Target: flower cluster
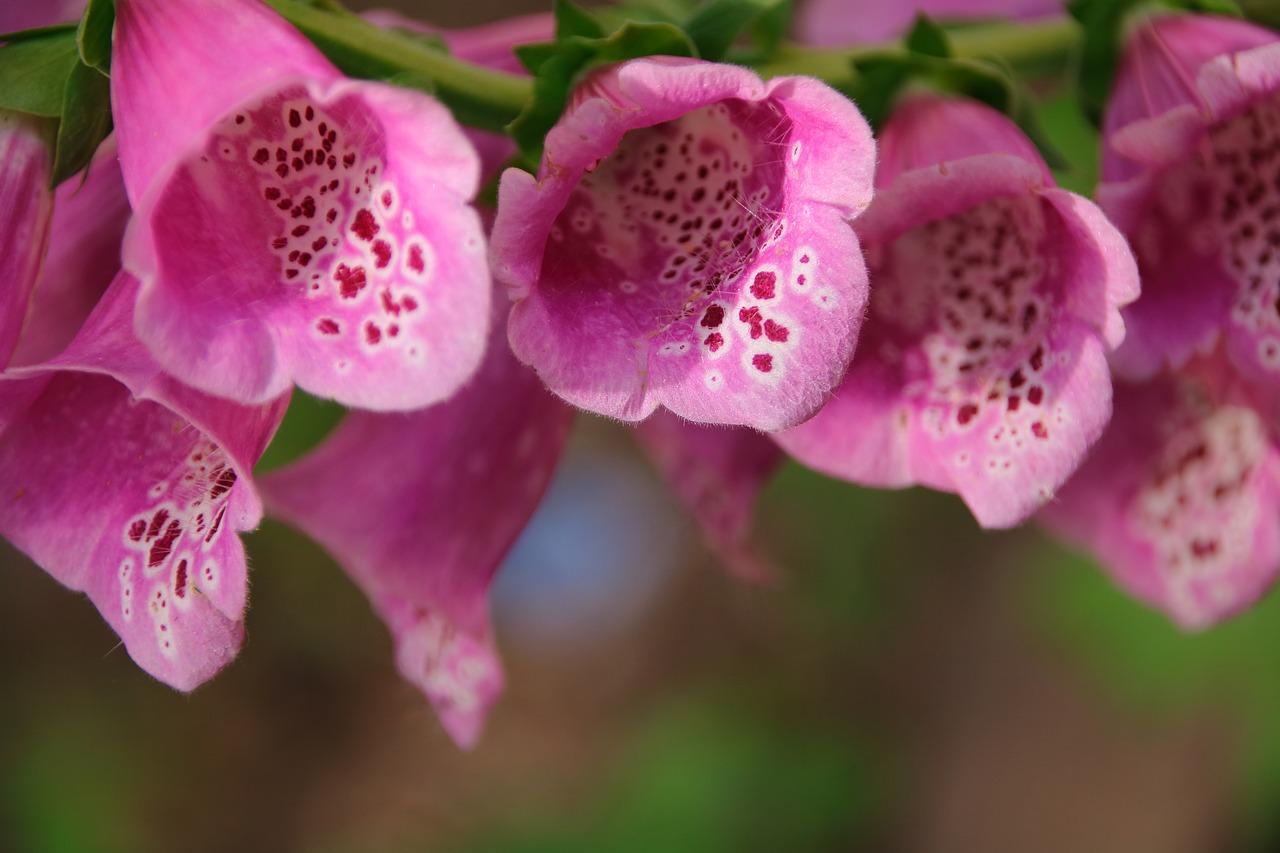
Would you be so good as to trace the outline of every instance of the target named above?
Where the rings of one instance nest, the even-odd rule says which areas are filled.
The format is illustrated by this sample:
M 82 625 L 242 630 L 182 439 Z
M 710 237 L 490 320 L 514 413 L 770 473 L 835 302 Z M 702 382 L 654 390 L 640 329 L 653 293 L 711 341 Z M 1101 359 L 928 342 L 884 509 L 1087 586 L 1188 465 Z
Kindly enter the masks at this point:
M 485 601 L 490 582 L 548 486 L 578 408 L 626 422 L 716 554 L 744 579 L 774 574 L 749 532 L 753 501 L 786 456 L 838 478 L 876 487 L 924 486 L 958 494 L 983 527 L 1012 527 L 1033 516 L 1093 550 L 1124 586 L 1194 628 L 1241 609 L 1271 584 L 1280 559 L 1280 36 L 1245 22 L 1177 14 L 1147 16 L 1131 28 L 1106 115 L 1100 205 L 1060 187 L 1039 149 L 1007 114 L 962 92 L 904 86 L 872 127 L 846 95 L 814 76 L 761 75 L 741 65 L 639 50 L 619 59 L 629 31 L 595 41 L 541 15 L 471 32 L 438 32 L 387 13 L 342 22 L 375 34 L 372 49 L 323 29 L 333 13 L 296 3 L 302 32 L 261 0 L 115 0 L 109 67 L 112 124 L 83 175 L 50 189 L 66 148 L 52 145 L 48 118 L 0 102 L 0 235 L 10 279 L 0 311 L 0 478 L 11 496 L 0 511 L 0 532 L 65 585 L 87 594 L 142 668 L 182 691 L 201 685 L 238 653 L 247 591 L 244 533 L 268 512 L 300 528 L 335 555 L 391 630 L 400 674 L 421 688 L 458 744 L 473 744 L 503 680 Z M 539 97 L 548 77 L 528 81 L 511 48 L 558 38 L 603 51 L 569 75 L 563 106 L 533 153 L 457 105 L 500 84 Z M 353 410 L 318 448 L 256 479 L 254 468 L 283 421 L 294 388 Z M 441 81 L 437 99 L 380 70 L 377 38 L 426 62 L 449 62 L 475 76 Z M 826 5 L 812 4 L 802 25 L 814 41 L 856 37 L 823 28 Z M 1050 11 L 1027 3 L 993 10 L 1032 16 Z M 105 4 L 87 9 L 81 43 Z M 499 166 L 536 153 L 537 167 Z

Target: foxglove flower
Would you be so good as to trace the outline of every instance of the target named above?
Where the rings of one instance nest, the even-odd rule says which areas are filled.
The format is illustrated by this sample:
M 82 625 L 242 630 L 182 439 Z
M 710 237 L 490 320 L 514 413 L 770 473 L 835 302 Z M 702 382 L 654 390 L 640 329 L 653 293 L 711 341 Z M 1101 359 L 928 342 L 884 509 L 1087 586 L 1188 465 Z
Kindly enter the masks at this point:
M 1123 312 L 1129 335 L 1113 361 L 1118 373 L 1135 378 L 1153 375 L 1163 365 L 1181 366 L 1196 351 L 1210 348 L 1219 333 L 1225 333 L 1231 358 L 1244 373 L 1263 383 L 1280 383 L 1280 188 L 1280 35 L 1240 21 L 1200 16 L 1168 15 L 1150 18 L 1134 31 L 1124 55 L 1106 117 L 1100 204 L 1131 242 L 1143 276 L 1143 298 Z
M 800 7 L 796 27 L 799 40 L 807 44 L 819 46 L 838 46 L 856 43 L 887 40 L 907 31 L 918 13 L 942 20 L 966 20 L 1007 17 L 1030 19 L 1063 13 L 1063 0 L 915 0 L 909 3 L 898 0 L 809 0 Z
M 875 286 L 861 344 L 842 386 L 823 410 L 809 422 L 775 437 L 798 460 L 825 473 L 871 486 L 900 487 L 916 483 L 960 494 L 983 526 L 1002 527 L 1018 524 L 1053 494 L 1102 431 L 1110 414 L 1110 379 L 1104 353 L 1124 336 L 1117 307 L 1138 295 L 1137 271 L 1122 238 L 1090 202 L 1056 187 L 1042 158 L 1008 118 L 975 102 L 919 94 L 900 105 L 883 129 L 876 201 L 855 224 L 866 248 Z
M 1274 582 L 1280 566 L 1280 452 L 1266 420 L 1276 401 L 1258 400 L 1258 390 L 1231 376 L 1231 367 L 1197 358 L 1185 374 L 1165 374 L 1143 383 L 1116 382 L 1115 416 L 1109 429 L 1083 466 L 1039 517 L 1049 528 L 1094 553 L 1120 585 L 1188 629 L 1204 628 L 1249 606 Z
M 691 514 L 707 546 L 738 577 L 753 584 L 775 579 L 776 570 L 750 537 L 752 517 L 759 492 L 777 471 L 785 457 L 779 447 L 766 436 L 751 429 L 700 425 L 684 421 L 668 412 L 659 411 L 635 427 L 635 436 L 677 499 Z
M 780 429 L 810 416 L 837 383 L 852 352 L 866 298 L 866 273 L 855 237 L 846 222 L 870 201 L 874 151 L 867 125 L 851 103 L 816 80 L 781 77 L 764 83 L 744 68 L 659 56 L 632 61 L 597 72 L 578 88 L 565 115 L 547 137 L 538 177 L 513 169 L 503 174 L 492 241 L 495 272 L 515 302 L 509 322 L 510 342 L 517 357 L 534 367 L 551 389 L 572 404 L 623 420 L 640 421 L 661 405 L 692 421 Z
M 191 690 L 213 675 L 234 656 L 240 645 L 246 593 L 245 553 L 236 532 L 254 528 L 261 516 L 261 503 L 247 477 L 284 413 L 285 397 L 262 406 L 245 406 L 193 391 L 162 373 L 132 332 L 132 313 L 138 282 L 122 273 L 66 352 L 45 363 L 9 370 L 0 380 L 0 476 L 9 496 L 0 512 L 0 533 L 63 584 L 88 595 L 142 669 L 180 690 Z
M 530 371 L 515 361 L 496 326 L 486 359 L 473 379 L 448 401 L 413 414 L 352 413 L 324 443 L 305 458 L 262 478 L 270 512 L 293 524 L 327 548 L 368 595 L 394 636 L 397 666 L 403 677 L 420 688 L 434 705 L 446 730 L 461 747 L 476 742 L 487 709 L 502 688 L 502 672 L 492 645 L 486 597 L 492 577 L 544 492 L 569 430 L 573 411 L 549 394 Z
M 48 188 L 52 169 L 52 153 L 35 120 L 22 114 L 0 110 L 0 255 L 5 261 L 5 284 L 0 301 L 0 364 L 7 364 L 19 340 L 44 255 L 54 208 L 53 197 Z
M 204 391 L 244 402 L 263 402 L 296 383 L 311 392 L 353 406 L 384 410 L 418 408 L 449 395 L 476 368 L 483 349 L 491 293 L 479 218 L 467 202 L 476 190 L 478 158 L 442 105 L 419 92 L 344 79 L 303 37 L 257 0 L 174 3 L 167 0 L 119 0 L 111 82 L 121 164 L 135 215 L 123 247 L 125 266 L 140 278 L 136 330 L 166 371 Z

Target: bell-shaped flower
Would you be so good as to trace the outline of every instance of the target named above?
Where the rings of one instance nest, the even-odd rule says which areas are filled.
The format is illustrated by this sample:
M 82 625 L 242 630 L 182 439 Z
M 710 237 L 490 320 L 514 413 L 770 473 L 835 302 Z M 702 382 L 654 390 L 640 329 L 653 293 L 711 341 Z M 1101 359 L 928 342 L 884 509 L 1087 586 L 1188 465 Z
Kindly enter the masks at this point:
M 1104 123 L 1103 181 L 1098 190 L 1099 203 L 1130 241 L 1142 274 L 1143 297 L 1123 312 L 1129 335 L 1112 360 L 1118 373 L 1134 378 L 1153 375 L 1164 365 L 1178 366 L 1225 334 L 1233 363 L 1254 380 L 1280 386 L 1280 145 L 1280 35 L 1242 21 L 1204 16 L 1164 15 L 1148 18 L 1130 34 Z
M 245 551 L 236 533 L 256 527 L 263 509 L 248 476 L 285 412 L 285 396 L 262 406 L 246 406 L 191 390 L 163 373 L 132 332 L 137 281 L 122 273 L 66 351 L 45 363 L 8 370 L 0 379 L 0 477 L 8 496 L 0 513 L 0 533 L 64 585 L 87 594 L 141 668 L 176 688 L 189 691 L 212 676 L 234 656 L 242 640 L 246 585 Z
M 757 584 L 774 580 L 778 572 L 751 537 L 754 508 L 760 491 L 776 473 L 785 457 L 779 447 L 768 436 L 746 428 L 710 426 L 687 422 L 666 411 L 659 411 L 635 427 L 635 436 L 681 505 L 689 512 L 707 546 L 739 579 Z
M 1008 118 L 977 102 L 921 94 L 898 106 L 882 131 L 876 202 L 855 224 L 867 252 L 874 288 L 861 343 L 842 386 L 817 417 L 774 438 L 799 461 L 828 474 L 871 486 L 896 487 L 919 484 L 960 495 L 984 527 L 1009 527 L 1025 519 L 1064 482 L 1105 427 L 1110 413 L 1110 380 L 1105 353 L 1124 336 L 1118 308 L 1138 295 L 1137 270 L 1122 237 L 1089 201 L 1056 187 L 1040 154 Z
M 476 154 L 442 104 L 417 91 L 346 79 L 304 38 L 258 0 L 176 3 L 169 0 L 118 0 L 111 85 L 122 169 L 135 214 L 123 246 L 125 267 L 140 279 L 136 331 L 166 371 L 197 388 L 243 402 L 264 402 L 296 383 L 312 393 L 358 407 L 385 410 L 418 408 L 451 394 L 478 365 L 486 339 L 490 286 L 480 219 L 468 203 L 479 180 Z
M 942 20 L 967 20 L 1007 17 L 1029 19 L 1063 13 L 1063 0 L 909 0 L 810 0 L 800 7 L 796 21 L 797 38 L 804 43 L 817 46 L 837 46 L 887 40 L 898 36 L 909 29 L 917 15 L 922 14 Z
M 53 195 L 49 190 L 53 153 L 37 122 L 27 115 L 0 110 L 0 258 L 4 259 L 6 273 L 3 291 L 0 295 L 0 366 L 8 363 L 18 343 L 44 256 L 54 209 Z
M 544 493 L 572 421 L 572 410 L 546 391 L 535 375 L 513 358 L 497 325 L 481 369 L 454 397 L 433 407 L 409 414 L 352 412 L 326 441 L 301 460 L 262 477 L 270 513 L 292 523 L 328 549 L 367 594 L 393 634 L 397 666 L 402 676 L 422 690 L 434 706 L 446 730 L 460 746 L 469 747 L 477 740 L 487 709 L 503 687 L 502 673 L 492 642 L 486 598 L 491 579 Z
M 866 299 L 866 273 L 856 238 L 846 222 L 869 203 L 875 150 L 866 123 L 849 101 L 814 79 L 786 77 L 764 83 L 743 68 L 688 59 L 652 56 L 597 71 L 576 90 L 566 113 L 548 135 L 538 177 L 512 168 L 503 175 L 492 238 L 494 270 L 515 303 L 508 323 L 511 347 L 556 393 L 574 405 L 622 420 L 641 421 L 661 405 L 692 421 L 779 429 L 799 422 L 816 411 L 838 381 L 852 352 Z
M 1276 399 L 1259 400 L 1259 388 L 1242 382 L 1216 353 L 1217 365 L 1197 356 L 1185 373 L 1161 375 L 1144 383 L 1116 382 L 1113 423 L 1081 468 L 1037 518 L 1053 531 L 1093 553 L 1122 588 L 1167 614 L 1185 629 L 1205 628 L 1251 605 L 1272 585 L 1280 568 L 1280 451 L 1267 421 L 1274 417 Z

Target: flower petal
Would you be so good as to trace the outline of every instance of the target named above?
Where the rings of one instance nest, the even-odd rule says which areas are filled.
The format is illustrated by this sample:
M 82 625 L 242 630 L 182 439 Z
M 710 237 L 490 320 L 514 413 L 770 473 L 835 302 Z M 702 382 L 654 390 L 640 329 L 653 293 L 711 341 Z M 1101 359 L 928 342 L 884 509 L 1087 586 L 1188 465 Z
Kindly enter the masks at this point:
M 5 261 L 5 284 L 0 309 L 0 364 L 7 364 L 16 347 L 29 310 L 32 296 L 44 256 L 54 205 L 48 187 L 52 165 L 50 148 L 33 118 L 0 109 L 0 255 Z

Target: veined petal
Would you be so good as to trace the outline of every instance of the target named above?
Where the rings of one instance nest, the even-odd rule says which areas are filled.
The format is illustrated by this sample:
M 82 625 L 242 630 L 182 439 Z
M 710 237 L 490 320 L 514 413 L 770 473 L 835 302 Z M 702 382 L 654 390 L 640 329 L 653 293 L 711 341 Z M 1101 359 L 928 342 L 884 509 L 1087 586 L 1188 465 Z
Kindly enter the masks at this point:
M 0 256 L 5 262 L 5 279 L 0 309 L 0 364 L 7 364 L 15 349 L 29 310 L 32 296 L 44 257 L 54 205 L 52 195 L 48 189 L 52 166 L 50 147 L 34 120 L 21 114 L 0 110 Z
M 299 33 L 259 0 L 201 0 L 197 2 L 173 2 L 169 0 L 117 0 L 113 47 L 111 83 L 114 124 L 120 144 L 120 160 L 129 197 L 135 208 L 166 166 L 199 145 L 207 130 L 245 101 L 252 101 L 279 87 L 282 80 L 312 80 L 332 83 L 341 74 Z
M 478 374 L 454 398 L 429 409 L 400 416 L 353 412 L 321 446 L 299 462 L 263 477 L 270 511 L 300 528 L 330 551 L 385 617 L 395 639 L 401 673 L 425 691 L 451 735 L 461 746 L 470 746 L 502 681 L 492 649 L 485 597 L 494 572 L 542 496 L 567 434 L 572 412 L 544 390 L 536 377 L 512 358 L 497 334 Z
M 248 475 L 283 415 L 286 398 L 261 407 L 245 407 L 181 387 L 158 372 L 130 331 L 129 311 L 137 284 L 126 276 L 119 279 L 74 342 L 57 361 L 11 371 L 1 384 L 6 426 L 0 437 L 0 476 L 15 492 L 0 516 L 0 532 L 63 584 L 86 593 L 120 636 L 133 659 L 152 675 L 179 689 L 189 691 L 212 676 L 233 657 L 241 641 L 246 589 L 244 549 L 236 533 L 256 527 L 262 508 Z
M 238 106 L 208 129 L 194 152 L 175 162 L 139 205 L 122 249 L 126 266 L 141 278 L 136 330 L 167 371 L 188 384 L 227 398 L 256 403 L 280 394 L 294 382 L 310 392 L 351 406 L 379 410 L 411 410 L 448 396 L 473 372 L 483 351 L 491 298 L 480 219 L 468 203 L 478 181 L 477 157 L 443 106 L 424 95 L 383 85 L 340 80 L 329 84 L 288 82 Z
M 23 330 L 12 364 L 31 365 L 50 358 L 64 349 L 75 336 L 120 269 L 120 244 L 130 211 L 120 172 L 114 138 L 109 138 L 100 148 L 83 177 L 63 182 L 56 190 L 48 247 L 27 325 Z
M 558 394 L 575 405 L 625 420 L 640 421 L 661 405 L 690 420 L 778 430 L 804 419 L 820 405 L 842 372 L 852 350 L 866 297 L 865 272 L 856 239 L 844 221 L 870 199 L 869 168 L 873 147 L 865 123 L 849 103 L 808 80 L 780 79 L 765 85 L 743 68 L 661 56 L 629 62 L 590 76 L 575 94 L 571 108 L 548 136 L 539 177 L 510 169 L 503 177 L 493 237 L 495 272 L 516 302 L 509 324 L 511 347 Z
M 1250 406 L 1215 400 L 1209 389 L 1190 377 L 1164 377 L 1139 385 L 1117 384 L 1115 417 L 1111 427 L 1083 467 L 1039 517 L 1051 529 L 1095 554 L 1118 584 L 1140 599 L 1166 612 L 1185 629 L 1203 629 L 1249 606 L 1273 583 L 1280 563 L 1280 458 L 1262 418 Z
M 636 426 L 635 435 L 678 499 L 692 515 L 704 539 L 713 552 L 739 577 L 752 583 L 773 579 L 776 571 L 751 540 L 750 526 L 758 493 L 780 467 L 783 457 L 781 450 L 765 435 L 745 428 L 729 428 L 689 423 L 668 412 L 660 411 Z

